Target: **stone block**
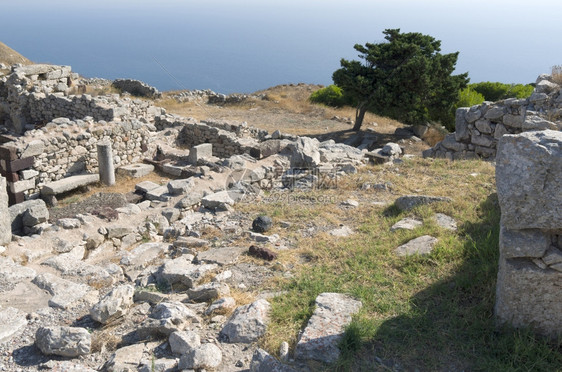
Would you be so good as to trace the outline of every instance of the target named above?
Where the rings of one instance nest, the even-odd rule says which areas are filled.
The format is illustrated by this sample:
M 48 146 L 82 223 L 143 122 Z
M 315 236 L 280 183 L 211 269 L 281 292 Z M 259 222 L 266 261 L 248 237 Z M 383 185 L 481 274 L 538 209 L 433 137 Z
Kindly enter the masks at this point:
M 500 251 L 505 258 L 519 258 L 526 257 L 539 258 L 543 256 L 549 247 L 550 243 L 550 236 L 541 231 L 533 229 L 521 230 L 510 230 L 501 225 L 500 232 Z
M 6 163 L 8 172 L 16 172 L 24 169 L 33 167 L 34 163 L 34 158 L 32 157 L 29 157 L 25 158 L 17 159 Z
M 213 148 L 212 144 L 208 143 L 204 143 L 206 144 L 201 144 L 193 147 L 190 151 L 188 159 L 189 163 L 194 164 L 192 165 L 197 165 L 198 161 L 202 159 L 211 157 Z
M 6 179 L 0 175 L 0 216 L 4 216 L 0 220 L 0 245 L 8 244 L 11 240 L 12 236 L 11 219 L 4 217 L 10 215 L 8 207 L 9 202 L 8 195 L 6 191 Z
M 529 260 L 500 260 L 497 284 L 495 312 L 498 323 L 508 323 L 515 327 L 530 327 L 541 334 L 555 337 L 559 335 L 562 329 L 562 298 L 559 285 L 562 281 L 562 272 L 547 269 L 543 270 Z
M 95 183 L 99 181 L 99 174 L 85 174 L 83 175 L 78 175 L 65 178 L 44 185 L 41 190 L 41 195 L 56 195 L 76 189 L 80 187 L 86 186 Z
M 470 137 L 470 133 L 468 129 L 468 123 L 466 119 L 466 116 L 469 111 L 469 108 L 460 108 L 456 110 L 455 119 L 455 139 L 459 142 L 468 140 Z
M 13 193 L 20 193 L 35 188 L 35 179 L 29 179 L 27 180 L 23 180 L 11 183 L 10 186 L 10 191 Z
M 40 155 L 44 152 L 45 148 L 43 141 L 39 140 L 34 140 L 30 142 L 29 142 L 26 147 L 22 153 L 21 158 L 23 158 Z
M 506 228 L 514 230 L 527 229 L 560 229 L 562 218 L 562 157 L 562 132 L 546 130 L 545 131 L 527 132 L 517 135 L 505 135 L 500 139 L 496 161 L 496 181 L 503 223 Z
M 143 177 L 149 174 L 154 171 L 154 166 L 150 164 L 137 163 L 137 164 L 123 165 L 117 169 L 117 174 L 128 177 L 137 178 Z

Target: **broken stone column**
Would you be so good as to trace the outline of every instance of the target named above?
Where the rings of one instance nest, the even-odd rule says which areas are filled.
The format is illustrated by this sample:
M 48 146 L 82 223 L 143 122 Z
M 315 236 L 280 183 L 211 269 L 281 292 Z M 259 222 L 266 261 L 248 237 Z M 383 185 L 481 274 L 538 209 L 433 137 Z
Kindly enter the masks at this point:
M 112 150 L 111 143 L 107 142 L 103 143 L 98 143 L 97 146 L 98 161 L 100 180 L 105 186 L 110 186 L 115 184 L 115 173 L 113 161 Z
M 562 295 L 560 285 L 562 281 L 562 132 L 547 130 L 528 132 L 517 135 L 504 135 L 499 143 L 496 161 L 496 179 L 498 196 L 501 210 L 500 255 L 496 295 L 495 314 L 499 324 L 507 323 L 515 327 L 530 327 L 540 334 L 555 337 L 562 334 Z
M 6 179 L 4 177 L 0 176 L 0 232 L 0 245 L 7 244 L 11 241 L 12 236 L 11 231 L 11 225 L 10 214 L 8 208 L 8 199 Z

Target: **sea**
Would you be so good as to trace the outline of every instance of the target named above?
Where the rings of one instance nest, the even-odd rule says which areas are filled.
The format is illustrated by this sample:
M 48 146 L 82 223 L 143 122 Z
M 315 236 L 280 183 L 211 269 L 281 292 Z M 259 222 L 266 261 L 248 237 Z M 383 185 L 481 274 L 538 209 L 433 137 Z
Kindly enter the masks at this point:
M 460 52 L 456 72 L 468 72 L 472 82 L 485 81 L 498 81 L 506 83 L 530 83 L 541 73 L 548 73 L 552 66 L 562 64 L 562 51 L 558 37 L 562 32 L 562 2 L 546 0 L 527 1 L 481 0 L 466 1 L 360 0 L 238 0 L 80 0 L 20 0 L 16 1 L 0 0 L 0 40 L 35 62 L 71 65 L 74 71 L 86 77 L 139 79 L 162 90 L 207 89 L 222 93 L 248 93 L 281 84 L 293 83 L 330 84 L 332 73 L 339 68 L 341 59 L 359 59 L 353 45 L 383 42 L 383 29 L 398 28 L 403 32 L 420 32 L 441 40 L 442 53 Z

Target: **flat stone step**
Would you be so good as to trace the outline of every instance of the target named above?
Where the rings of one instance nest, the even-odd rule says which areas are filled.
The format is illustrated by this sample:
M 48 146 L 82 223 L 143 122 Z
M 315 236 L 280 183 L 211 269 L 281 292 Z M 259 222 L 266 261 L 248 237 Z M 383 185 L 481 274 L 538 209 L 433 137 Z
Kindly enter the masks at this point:
M 298 342 L 296 346 L 295 355 L 296 358 L 302 360 L 314 359 L 326 363 L 334 363 L 339 357 L 340 351 L 338 345 L 343 336 L 344 331 L 346 326 L 351 322 L 353 314 L 357 313 L 362 306 L 361 302 L 347 295 L 336 293 L 322 293 L 317 297 L 315 302 L 316 308 Z
M 56 195 L 60 194 L 77 189 L 77 188 L 89 185 L 94 183 L 99 182 L 99 174 L 86 174 L 82 175 L 78 175 L 69 177 L 56 181 L 48 183 L 43 186 L 41 190 L 41 194 L 46 196 L 49 195 Z

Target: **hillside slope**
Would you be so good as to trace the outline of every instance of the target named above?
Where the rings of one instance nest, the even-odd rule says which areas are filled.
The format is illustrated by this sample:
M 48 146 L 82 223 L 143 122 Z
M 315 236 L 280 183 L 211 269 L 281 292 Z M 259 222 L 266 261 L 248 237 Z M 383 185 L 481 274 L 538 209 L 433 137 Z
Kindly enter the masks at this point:
M 8 65 L 12 65 L 17 63 L 26 64 L 32 64 L 32 61 L 31 61 L 17 52 L 6 45 L 0 41 L 0 63 Z

